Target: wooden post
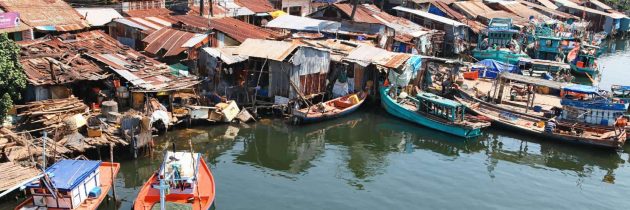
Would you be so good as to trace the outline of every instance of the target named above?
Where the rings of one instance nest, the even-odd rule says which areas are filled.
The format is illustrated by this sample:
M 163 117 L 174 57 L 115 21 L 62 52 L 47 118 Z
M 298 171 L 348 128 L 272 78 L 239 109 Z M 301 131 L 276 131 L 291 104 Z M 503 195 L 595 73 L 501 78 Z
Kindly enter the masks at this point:
M 114 163 L 113 158 L 114 158 L 113 153 L 114 144 L 112 143 L 110 143 L 110 162 L 112 166 L 110 168 L 112 180 L 111 186 L 112 184 L 112 190 L 114 201 L 114 205 L 116 205 L 116 194 L 115 185 L 115 181 L 114 166 L 113 168 Z

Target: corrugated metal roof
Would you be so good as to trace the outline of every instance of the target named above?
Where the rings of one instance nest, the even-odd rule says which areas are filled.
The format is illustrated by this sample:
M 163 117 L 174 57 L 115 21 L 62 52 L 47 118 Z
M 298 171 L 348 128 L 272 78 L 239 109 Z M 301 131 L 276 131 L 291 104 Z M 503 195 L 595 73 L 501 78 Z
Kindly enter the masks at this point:
M 618 19 L 627 17 L 626 15 L 619 13 L 610 13 L 602 11 L 597 10 L 583 6 L 581 6 L 573 2 L 566 0 L 554 0 L 558 3 L 561 4 L 565 7 L 577 10 L 600 15 L 610 17 L 614 19 Z
M 528 18 L 533 16 L 533 17 L 537 18 L 550 19 L 547 16 L 520 3 L 515 1 L 502 1 L 498 2 L 503 8 L 504 9 L 517 15 L 523 18 Z
M 181 47 L 188 48 L 194 47 L 196 45 L 207 39 L 208 35 L 206 34 L 196 34 L 185 43 L 184 44 L 183 43 Z
M 212 48 L 207 47 L 202 49 L 211 56 L 214 57 L 221 59 L 225 64 L 229 65 L 247 60 L 248 57 L 243 55 L 234 55 L 233 52 L 237 49 L 236 47 L 222 48 Z
M 461 1 L 457 2 L 454 2 L 452 6 L 457 9 L 458 9 L 463 13 L 468 16 L 473 18 L 477 18 L 478 15 L 484 14 L 489 12 L 493 12 L 494 10 L 487 6 L 481 1 Z
M 440 22 L 448 25 L 457 26 L 466 26 L 466 24 L 444 17 L 433 14 L 426 12 L 418 10 L 406 8 L 404 7 L 399 6 L 392 8 L 395 10 L 409 13 Z
M 378 19 L 374 18 L 366 8 L 364 7 L 359 6 L 356 10 L 355 15 L 353 21 L 359 22 L 370 23 L 381 23 Z M 352 12 L 352 5 L 347 3 L 336 3 L 332 5 L 337 8 L 344 13 L 345 13 L 349 18 Z
M 558 9 L 558 5 L 557 7 L 555 4 L 548 0 L 535 0 L 544 6 L 551 9 L 556 10 Z
M 259 58 L 265 58 L 278 61 L 284 61 L 299 45 L 291 42 L 277 41 L 257 39 L 246 39 L 238 48 L 236 51 L 236 54 Z
M 274 28 L 291 29 L 289 30 L 307 31 L 318 32 L 322 31 L 333 32 L 337 31 L 341 26 L 340 22 L 331 21 L 315 19 L 307 17 L 296 16 L 290 15 L 282 15 L 272 20 L 265 25 L 265 27 Z
M 348 55 L 344 60 L 357 63 L 358 64 L 365 67 L 372 63 L 394 69 L 399 68 L 405 61 L 411 57 L 411 54 L 399 53 L 392 52 L 379 48 L 367 45 L 361 45 L 355 49 L 351 52 Z
M 266 13 L 270 12 L 275 11 L 275 10 L 268 0 L 236 0 L 236 4 L 240 5 L 247 8 L 256 13 Z
M 282 34 L 278 32 L 272 31 L 268 29 L 263 28 L 229 17 L 222 18 L 218 18 L 210 19 L 210 24 L 213 28 L 213 29 L 221 32 L 236 40 L 237 41 L 242 42 L 249 38 L 254 39 L 275 39 L 282 36 Z
M 149 17 L 156 16 L 169 15 L 173 12 L 168 9 L 164 8 L 153 8 L 151 9 L 133 10 L 125 11 L 124 14 L 130 17 Z
M 530 7 L 535 8 L 541 11 L 543 11 L 551 15 L 551 16 L 555 16 L 560 17 L 566 19 L 572 18 L 576 19 L 579 18 L 575 16 L 570 14 L 555 10 L 559 7 L 554 4 L 546 0 L 537 0 L 540 2 L 545 2 L 545 1 L 554 6 L 553 7 L 545 6 L 544 6 L 530 2 L 523 0 L 516 0 L 519 2 Z
M 121 23 L 122 24 L 135 28 L 142 30 L 149 30 L 149 28 L 135 22 L 125 18 L 117 18 L 119 19 L 114 19 L 113 22 Z
M 89 24 L 83 19 L 79 13 L 63 1 L 59 0 L 2 0 L 0 3 L 0 7 L 7 12 L 16 12 L 20 13 L 20 17 L 23 22 L 32 27 L 45 30 L 63 31 L 61 32 L 79 30 L 89 27 Z
M 367 11 L 376 19 L 382 24 L 394 29 L 399 37 L 418 37 L 427 34 L 431 32 L 431 30 L 417 24 L 411 21 L 401 17 L 397 17 L 389 14 L 381 10 L 373 4 L 362 4 L 360 8 L 364 8 Z
M 453 19 L 457 20 L 461 20 L 466 18 L 465 16 L 449 7 L 448 5 L 455 1 L 449 2 L 447 2 L 432 0 L 431 3 L 433 5 L 449 16 Z
M 108 8 L 76 8 L 76 11 L 87 20 L 88 24 L 92 26 L 103 26 L 109 23 L 114 19 L 118 18 L 122 18 L 122 15 L 115 10 L 116 9 Z
M 175 29 L 168 27 L 166 27 L 152 33 L 141 41 L 148 43 L 145 49 L 146 52 L 156 55 L 160 54 L 160 50 L 165 50 L 163 57 L 174 56 L 179 54 L 185 51 L 186 49 L 183 45 L 196 35 L 195 33 L 188 32 Z

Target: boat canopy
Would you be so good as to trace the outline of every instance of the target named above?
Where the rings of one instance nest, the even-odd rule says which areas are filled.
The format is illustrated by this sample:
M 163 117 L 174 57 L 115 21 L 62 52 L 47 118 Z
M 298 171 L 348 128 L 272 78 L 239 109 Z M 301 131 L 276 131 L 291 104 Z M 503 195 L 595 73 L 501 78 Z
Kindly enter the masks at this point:
M 420 94 L 419 95 L 418 93 L 417 98 L 422 101 L 429 101 L 435 104 L 439 104 L 439 105 L 452 108 L 456 108 L 462 106 L 462 104 L 458 102 L 448 99 L 441 97 L 431 93 L 427 93 L 425 92 Z
M 597 87 L 585 85 L 575 84 L 571 84 L 571 85 L 563 87 L 562 91 L 563 90 L 565 91 L 572 92 L 586 94 L 599 94 L 599 90 Z
M 64 160 L 60 160 L 45 170 L 48 174 L 54 186 L 58 190 L 65 191 L 69 191 L 75 188 L 88 177 L 97 170 L 101 163 L 101 161 L 83 160 L 70 160 L 68 159 Z M 39 183 L 32 183 L 26 186 L 29 188 L 36 188 L 40 187 Z
M 547 87 L 554 89 L 559 90 L 566 86 L 568 84 L 566 83 L 558 82 L 556 81 L 548 80 L 517 74 L 506 72 L 502 72 L 500 75 L 500 79 L 509 80 L 527 84 L 531 84 L 536 86 L 540 86 Z
M 502 72 L 508 72 L 513 73 L 520 74 L 521 72 L 518 66 L 502 62 L 492 59 L 484 59 L 484 60 L 477 62 L 473 68 L 474 69 L 481 66 L 486 67 L 482 70 L 493 72 L 497 74 L 501 73 Z

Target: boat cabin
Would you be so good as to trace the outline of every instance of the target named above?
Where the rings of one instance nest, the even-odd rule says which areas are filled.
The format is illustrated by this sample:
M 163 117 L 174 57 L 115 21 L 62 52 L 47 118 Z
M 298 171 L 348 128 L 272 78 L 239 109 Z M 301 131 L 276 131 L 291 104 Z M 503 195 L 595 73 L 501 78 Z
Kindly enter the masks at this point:
M 460 122 L 465 120 L 465 106 L 458 102 L 438 96 L 432 93 L 422 92 L 424 93 L 420 93 L 416 96 L 418 107 L 418 111 L 434 116 L 438 117 L 451 122 Z
M 33 204 L 35 207 L 67 209 L 77 209 L 86 199 L 91 198 L 98 197 L 101 192 L 100 185 L 101 187 L 99 168 L 101 161 L 81 160 L 61 160 L 46 169 L 46 176 L 38 181 L 31 183 L 26 186 L 27 190 L 32 194 L 33 200 Z
M 562 89 L 562 96 L 561 105 L 563 106 L 563 110 L 560 119 L 586 123 L 596 125 L 613 126 L 617 118 L 623 115 L 628 109 L 628 103 L 618 103 L 611 100 L 597 88 L 592 86 L 573 84 Z
M 512 20 L 508 18 L 493 18 L 490 22 L 485 34 L 479 37 L 478 43 L 480 43 L 478 46 L 480 50 L 485 50 L 494 46 L 498 48 L 508 48 L 510 42 L 514 39 L 515 35 L 519 33 L 519 31 L 515 29 L 512 24 Z M 487 43 L 483 40 L 487 38 Z
M 200 159 L 201 157 L 199 153 L 192 154 L 188 152 L 175 152 L 167 151 L 164 156 L 164 160 L 159 171 L 159 177 L 160 183 L 164 182 L 170 186 L 169 194 L 194 194 L 193 190 L 195 187 L 198 172 L 200 164 Z M 159 188 L 159 186 L 154 186 L 154 188 Z
M 481 33 L 478 39 L 478 45 L 472 52 L 472 56 L 478 60 L 491 59 L 511 64 L 517 64 L 520 57 L 530 57 L 523 53 L 521 45 L 516 38 L 519 32 L 512 24 L 512 20 L 508 18 L 493 18 L 490 22 L 488 28 Z

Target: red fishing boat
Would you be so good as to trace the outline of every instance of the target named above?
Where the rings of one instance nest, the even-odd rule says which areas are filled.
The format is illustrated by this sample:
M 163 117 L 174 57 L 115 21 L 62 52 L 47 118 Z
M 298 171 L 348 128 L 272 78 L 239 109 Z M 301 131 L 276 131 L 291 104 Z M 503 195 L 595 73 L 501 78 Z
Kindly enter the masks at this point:
M 173 209 L 180 207 L 187 209 L 200 210 L 206 210 L 213 207 L 215 195 L 215 187 L 213 175 L 200 154 L 187 152 L 171 152 L 169 151 L 165 153 L 164 160 L 160 168 L 144 185 L 141 189 L 135 201 L 134 206 L 134 210 L 165 209 Z

